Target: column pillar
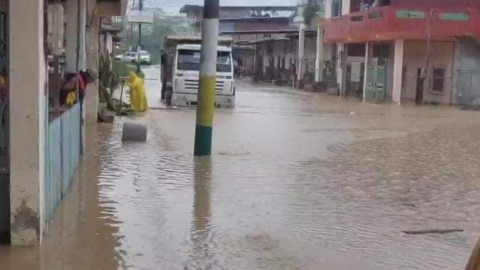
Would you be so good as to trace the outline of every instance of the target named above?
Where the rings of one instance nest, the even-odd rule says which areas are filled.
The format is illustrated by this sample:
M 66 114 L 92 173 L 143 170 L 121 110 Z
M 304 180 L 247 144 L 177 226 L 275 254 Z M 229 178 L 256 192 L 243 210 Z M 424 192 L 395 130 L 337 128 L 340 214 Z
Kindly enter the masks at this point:
M 324 52 L 324 32 L 323 28 L 319 25 L 318 24 L 317 31 L 317 37 L 316 52 L 315 73 L 315 81 L 317 84 L 322 81 L 323 81 L 323 72 Z
M 367 98 L 367 92 L 369 77 L 369 67 L 371 63 L 371 60 L 373 51 L 372 47 L 373 49 L 372 43 L 367 42 L 365 48 L 365 59 L 364 63 L 365 67 L 364 72 L 363 93 L 363 101 L 365 102 Z
M 38 245 L 41 241 L 44 223 L 44 160 L 46 117 L 46 68 L 44 50 L 44 36 L 43 21 L 44 15 L 43 0 L 14 0 L 9 3 L 9 18 L 10 68 L 9 73 L 10 95 L 10 175 L 11 179 L 10 192 L 11 222 L 11 244 L 16 245 Z
M 393 84 L 392 101 L 398 104 L 402 103 L 401 102 L 402 81 L 403 77 L 403 69 L 404 63 L 403 65 L 404 57 L 404 41 L 403 39 L 399 39 L 395 41 L 395 48 L 393 76 Z
M 299 29 L 298 51 L 298 65 L 297 72 L 298 88 L 303 88 L 304 86 L 304 81 L 305 61 L 304 57 L 305 47 L 305 24 L 301 22 Z
M 111 33 L 109 32 L 107 32 L 106 35 L 106 53 L 109 55 L 113 53 L 113 37 Z
M 346 79 L 347 57 L 347 45 L 342 43 L 338 45 L 338 52 L 337 52 L 339 56 L 338 59 L 338 67 L 337 78 L 337 82 L 339 86 L 339 94 L 340 96 L 344 96 L 346 92 Z
M 99 44 L 98 40 L 99 36 L 99 26 L 100 20 L 98 15 L 95 9 L 95 1 L 89 0 L 90 5 L 91 9 L 89 13 L 91 17 L 91 21 L 86 31 L 87 42 L 86 47 L 86 63 L 87 69 L 91 70 L 93 73 L 98 75 L 99 51 Z M 84 102 L 86 123 L 89 124 L 97 122 L 97 118 L 99 99 L 99 83 L 97 78 L 94 83 L 88 84 Z
M 77 69 L 77 38 L 80 37 L 80 43 L 78 65 L 79 70 L 85 70 L 86 65 L 85 48 L 85 43 L 86 7 L 85 0 L 67 0 L 65 6 L 65 16 L 67 20 L 66 25 L 66 72 L 72 73 L 76 73 Z M 81 10 L 80 15 L 80 34 L 78 34 L 78 13 L 79 1 Z

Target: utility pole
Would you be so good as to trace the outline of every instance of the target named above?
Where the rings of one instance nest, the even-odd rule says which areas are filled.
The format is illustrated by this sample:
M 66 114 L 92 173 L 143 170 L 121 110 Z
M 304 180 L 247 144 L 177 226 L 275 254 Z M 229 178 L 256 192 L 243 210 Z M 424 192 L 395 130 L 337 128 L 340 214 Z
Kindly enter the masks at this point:
M 139 32 L 138 39 L 137 52 L 136 56 L 137 68 L 137 72 L 140 72 L 141 70 L 141 59 L 140 55 L 141 51 L 141 46 L 142 28 L 142 23 L 139 22 L 138 24 L 138 28 Z M 142 11 L 143 9 L 143 0 L 139 0 L 139 11 Z
M 219 0 L 205 0 L 204 5 L 204 11 L 202 25 L 202 34 L 201 59 L 199 79 L 199 88 L 197 100 L 197 111 L 194 156 L 210 156 L 212 147 L 213 120 L 214 114 L 215 92 L 217 55 L 219 15 Z

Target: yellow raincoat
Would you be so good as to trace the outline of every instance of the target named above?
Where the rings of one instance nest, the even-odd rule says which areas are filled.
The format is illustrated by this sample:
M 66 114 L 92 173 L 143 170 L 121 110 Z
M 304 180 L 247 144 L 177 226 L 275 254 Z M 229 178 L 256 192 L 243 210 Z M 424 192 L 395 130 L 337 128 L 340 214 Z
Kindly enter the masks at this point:
M 131 108 L 135 111 L 140 111 L 138 112 L 146 111 L 148 106 L 147 107 L 147 102 L 144 83 L 144 80 L 135 74 L 135 72 L 130 72 L 130 75 L 128 79 L 127 78 L 127 83 L 130 89 L 130 98 Z

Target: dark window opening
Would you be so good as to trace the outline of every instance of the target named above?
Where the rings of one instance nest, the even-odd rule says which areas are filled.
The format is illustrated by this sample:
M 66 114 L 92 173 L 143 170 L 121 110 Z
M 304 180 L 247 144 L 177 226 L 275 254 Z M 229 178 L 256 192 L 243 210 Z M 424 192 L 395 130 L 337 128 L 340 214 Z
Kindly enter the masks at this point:
M 359 22 L 363 21 L 363 16 L 353 16 L 349 19 L 353 22 Z
M 365 57 L 366 47 L 366 45 L 364 44 L 348 44 L 347 48 L 348 56 L 351 57 Z
M 434 68 L 433 71 L 433 83 L 432 90 L 436 92 L 442 92 L 444 91 L 445 79 L 445 68 Z
M 375 58 L 384 59 L 388 59 L 389 57 L 389 52 L 390 48 L 389 44 L 374 44 L 372 50 L 372 57 Z

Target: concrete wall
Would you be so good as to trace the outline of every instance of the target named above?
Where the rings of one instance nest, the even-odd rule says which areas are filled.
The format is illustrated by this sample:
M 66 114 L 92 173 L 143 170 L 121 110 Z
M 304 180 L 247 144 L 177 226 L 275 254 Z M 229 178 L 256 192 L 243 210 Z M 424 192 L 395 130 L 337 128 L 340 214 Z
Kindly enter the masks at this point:
M 88 12 L 91 22 L 89 26 L 86 30 L 86 67 L 94 73 L 98 75 L 99 51 L 99 24 L 100 18 L 98 13 L 95 9 L 96 0 L 88 0 Z M 97 123 L 98 102 L 99 103 L 98 93 L 99 89 L 98 84 L 98 79 L 93 83 L 88 85 L 84 103 L 86 124 Z M 112 48 L 110 48 L 110 53 L 112 52 Z M 111 44 L 108 46 L 112 46 Z
M 78 9 L 78 5 L 77 1 L 67 1 L 65 5 L 66 31 L 66 72 L 76 73 L 77 68 L 77 41 Z M 85 70 L 86 68 L 85 42 L 80 42 L 80 49 L 79 70 Z M 81 25 L 86 25 L 86 5 L 85 1 L 81 1 L 81 7 L 83 11 L 80 16 Z M 81 28 L 80 39 L 81 41 L 85 41 L 85 28 L 83 27 Z
M 10 24 L 10 70 L 9 74 L 10 84 L 10 152 L 11 162 L 10 166 L 11 178 L 10 192 L 11 198 L 11 239 L 13 245 L 36 245 L 40 243 L 42 235 L 44 222 L 44 162 L 46 115 L 46 68 L 44 51 L 43 20 L 43 1 L 21 0 L 10 1 L 9 20 Z
M 480 98 L 480 46 L 478 42 L 472 39 L 465 38 L 457 40 L 455 48 L 454 88 L 453 103 L 456 104 L 471 104 L 475 99 Z
M 425 102 L 429 103 L 450 104 L 452 95 L 454 42 L 432 42 L 431 49 L 431 54 L 428 75 L 431 82 L 433 74 L 433 69 L 436 67 L 442 67 L 446 69 L 445 90 L 441 93 L 436 93 L 431 90 L 431 83 L 429 83 L 430 87 L 424 91 L 424 98 Z M 417 73 L 417 69 L 425 66 L 427 46 L 427 41 L 405 41 L 404 61 L 404 65 L 406 72 L 404 76 L 405 78 L 405 84 L 402 93 L 402 101 L 415 101 L 415 94 Z

